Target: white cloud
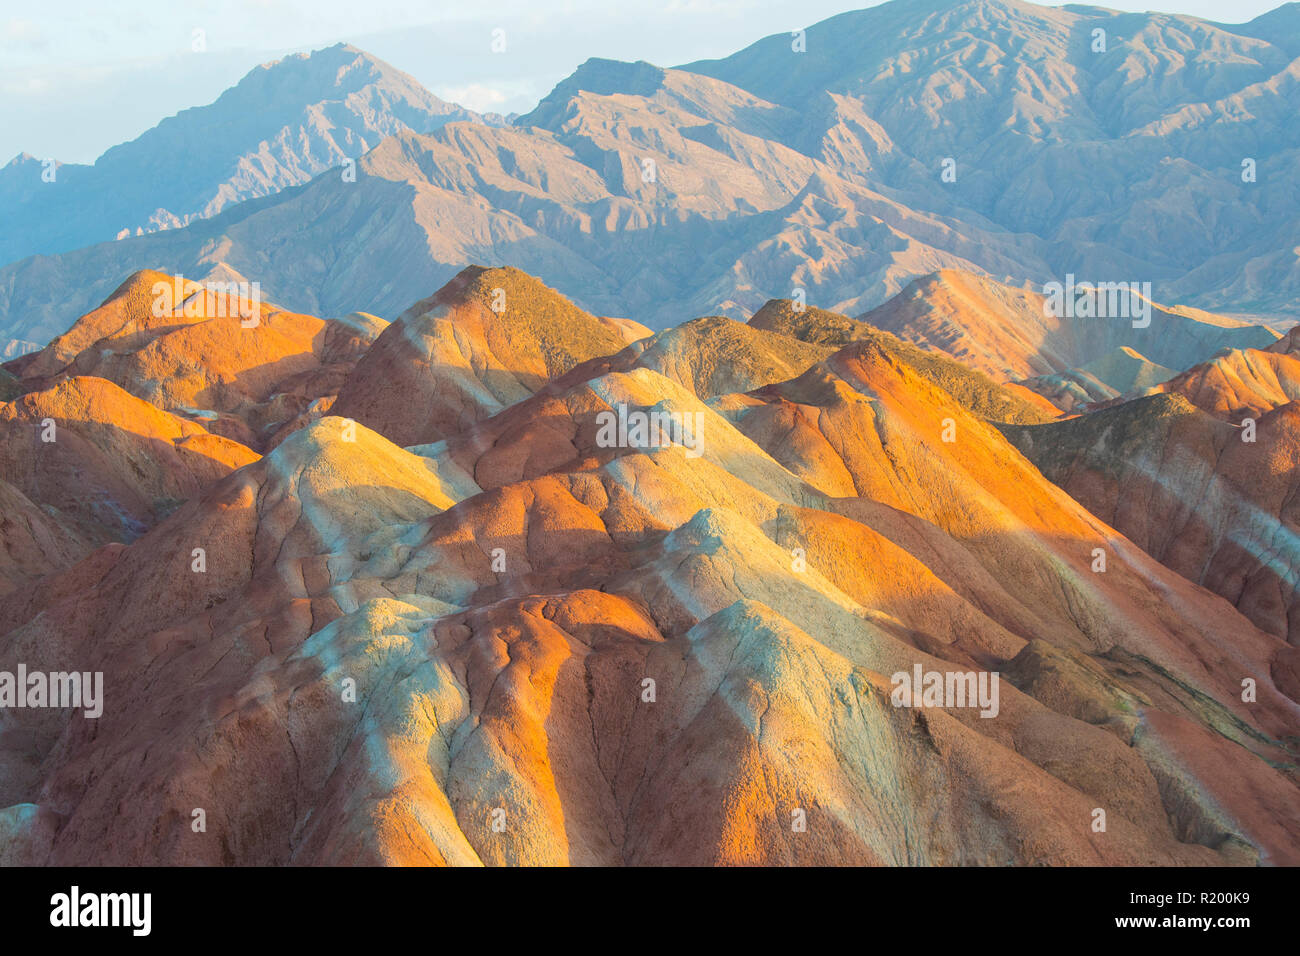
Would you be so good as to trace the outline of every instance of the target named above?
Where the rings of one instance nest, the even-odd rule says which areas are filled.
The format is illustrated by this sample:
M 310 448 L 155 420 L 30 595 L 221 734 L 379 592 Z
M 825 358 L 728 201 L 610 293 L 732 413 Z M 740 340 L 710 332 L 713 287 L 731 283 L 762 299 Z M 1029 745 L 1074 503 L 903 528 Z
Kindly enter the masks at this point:
M 434 85 L 429 88 L 435 95 L 444 100 L 480 112 L 491 112 L 506 113 L 524 111 L 532 108 L 554 83 L 553 78 L 521 80 L 498 80 L 489 78 L 484 82 L 472 82 L 457 86 Z
M 483 112 L 494 110 L 510 98 L 502 90 L 482 84 L 471 84 L 466 86 L 454 87 L 443 87 L 435 92 L 439 97 L 476 111 Z
M 44 49 L 48 44 L 48 39 L 36 22 L 23 18 L 10 18 L 0 26 L 0 49 L 19 51 Z

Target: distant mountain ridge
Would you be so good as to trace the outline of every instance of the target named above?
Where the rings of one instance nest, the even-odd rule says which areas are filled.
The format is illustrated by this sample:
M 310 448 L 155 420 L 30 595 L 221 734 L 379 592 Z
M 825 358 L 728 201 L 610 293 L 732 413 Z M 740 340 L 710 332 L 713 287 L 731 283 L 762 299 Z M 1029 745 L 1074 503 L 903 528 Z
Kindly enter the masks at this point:
M 171 116 L 133 140 L 107 150 L 93 165 L 58 164 L 52 182 L 44 182 L 45 161 L 23 153 L 0 168 L 0 219 L 7 225 L 0 237 L 0 261 L 9 262 L 35 253 L 50 255 L 113 239 L 124 229 L 128 235 L 179 227 L 248 199 L 274 194 L 286 187 L 300 185 L 349 158 L 356 159 L 389 135 L 410 129 L 425 134 L 452 120 L 481 121 L 481 115 L 438 99 L 408 75 L 350 45 L 340 44 L 308 54 L 295 55 L 260 65 L 212 103 Z
M 1285 38 L 1296 4 L 1241 26 L 1161 14 L 1124 14 L 1093 7 L 1044 8 L 1013 0 L 895 1 L 812 25 L 797 53 L 788 33 L 767 38 L 728 58 L 672 69 L 592 58 L 509 128 L 454 120 L 431 132 L 397 131 L 364 155 L 354 183 L 332 174 L 243 203 L 181 229 L 0 267 L 0 336 L 44 342 L 109 294 L 108 279 L 150 266 L 200 277 L 217 261 L 261 280 L 285 307 L 322 316 L 364 311 L 391 317 L 472 262 L 520 267 L 568 294 L 593 314 L 626 316 L 656 329 L 709 313 L 745 319 L 770 299 L 798 296 L 851 316 L 876 307 L 920 275 L 956 268 L 1031 289 L 1073 273 L 1082 280 L 1151 282 L 1155 299 L 1239 315 L 1300 314 L 1300 198 L 1288 183 L 1300 156 L 1300 134 L 1289 120 L 1300 105 L 1300 47 Z M 1104 31 L 1105 50 L 1093 50 L 1097 30 Z M 1242 181 L 1247 159 L 1255 180 Z

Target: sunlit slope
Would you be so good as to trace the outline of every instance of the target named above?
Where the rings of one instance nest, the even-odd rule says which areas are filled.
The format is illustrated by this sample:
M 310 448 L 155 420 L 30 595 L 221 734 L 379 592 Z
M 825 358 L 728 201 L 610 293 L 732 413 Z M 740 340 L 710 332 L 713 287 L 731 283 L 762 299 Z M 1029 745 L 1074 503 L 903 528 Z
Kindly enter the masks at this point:
M 134 273 L 98 308 L 86 314 L 43 349 L 8 364 L 26 389 L 44 388 L 78 375 L 108 379 L 142 400 L 188 418 L 244 444 L 261 449 L 274 444 L 283 426 L 322 401 L 327 408 L 348 372 L 387 323 L 362 313 L 339 320 L 291 313 L 261 299 L 257 285 L 233 273 L 210 285 L 150 270 Z
M 35 603 L 0 598 L 0 620 L 14 617 L 0 660 L 103 668 L 111 706 L 95 726 L 64 714 L 24 715 L 25 743 L 0 752 L 3 804 L 36 803 L 43 814 L 12 837 L 24 857 L 39 861 L 262 863 L 1026 863 L 1213 864 L 1300 861 L 1289 739 L 1300 720 L 1293 650 L 1226 603 L 1161 566 L 1050 483 L 981 416 L 885 343 L 854 341 L 781 381 L 705 399 L 700 368 L 604 368 L 598 356 L 541 386 L 524 374 L 554 374 L 581 356 L 528 331 L 511 351 L 519 398 L 481 407 L 437 440 L 404 450 L 380 431 L 338 416 L 313 422 L 189 502 L 138 541 L 60 575 Z M 996 717 L 966 707 L 896 708 L 889 677 L 916 666 L 1001 673 Z M 698 441 L 652 446 L 602 441 L 602 415 L 662 412 L 691 423 Z M 417 352 L 386 356 L 401 381 L 435 380 Z M 193 807 L 206 808 L 207 833 L 190 828 Z M 1240 699 L 1245 676 L 1258 682 L 1257 702 Z M 193 548 L 206 548 L 207 571 L 192 571 Z M 1109 556 L 1105 572 L 1093 571 L 1096 548 Z M 688 330 L 707 344 L 710 324 Z

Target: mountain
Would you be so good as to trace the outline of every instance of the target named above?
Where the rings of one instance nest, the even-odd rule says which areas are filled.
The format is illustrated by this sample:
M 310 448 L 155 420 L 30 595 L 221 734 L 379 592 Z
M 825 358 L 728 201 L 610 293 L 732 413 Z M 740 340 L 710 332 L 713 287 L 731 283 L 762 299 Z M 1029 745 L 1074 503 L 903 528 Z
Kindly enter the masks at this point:
M 90 545 L 66 516 L 48 513 L 7 481 L 0 479 L 0 500 L 5 518 L 5 527 L 0 533 L 0 569 L 3 573 L 0 583 L 0 592 L 7 596 L 16 592 L 29 593 L 44 578 L 71 565 L 89 549 Z
M 528 125 L 536 114 L 522 117 L 511 130 L 454 121 L 426 137 L 407 132 L 388 138 L 359 161 L 356 183 L 330 172 L 299 189 L 251 201 L 188 227 L 84 249 L 63 256 L 22 260 L 0 270 L 0 327 L 32 339 L 55 334 L 65 325 L 66 291 L 83 285 L 72 276 L 123 274 L 150 266 L 201 278 L 218 257 L 240 273 L 260 276 L 270 296 L 316 315 L 362 311 L 392 315 L 456 274 L 466 261 L 513 266 L 540 276 L 554 287 L 584 290 L 579 304 L 592 313 L 627 316 L 659 329 L 690 315 L 742 312 L 738 301 L 757 307 L 774 294 L 791 295 L 787 283 L 760 296 L 745 275 L 788 271 L 790 282 L 816 285 L 803 244 L 809 229 L 825 230 L 825 241 L 847 250 L 870 240 L 893 249 L 889 260 L 870 255 L 847 269 L 840 289 L 899 288 L 913 273 L 932 263 L 1006 274 L 1017 270 L 1013 241 L 912 211 L 864 186 L 848 182 L 792 149 L 712 120 L 706 112 L 731 97 L 740 123 L 761 107 L 741 92 L 702 77 L 650 68 L 661 84 L 647 95 L 596 97 L 582 91 L 552 114 L 540 106 L 535 119 L 553 121 L 554 130 Z M 588 63 L 574 75 L 583 83 L 603 81 L 610 64 Z M 929 242 L 975 233 L 952 254 L 930 248 Z M 276 240 L 290 227 L 298 239 L 292 245 Z M 848 219 L 837 210 L 846 205 L 856 211 Z M 92 304 L 75 300 L 82 313 Z
M 1300 325 L 1265 349 L 1225 349 L 1208 361 L 1170 378 L 1159 386 L 1159 391 L 1181 394 L 1199 408 L 1220 418 L 1238 423 L 1246 417 L 1258 417 L 1271 410 L 1300 399 Z
M 516 269 L 467 268 L 435 294 L 414 304 L 385 329 L 342 384 L 333 412 L 389 436 L 401 446 L 438 441 L 529 396 L 551 380 L 588 360 L 618 352 L 627 342 L 629 330 L 625 324 L 592 316 L 537 280 Z
M 274 443 L 276 433 L 313 408 L 317 415 L 332 403 L 347 374 L 387 323 L 373 316 L 358 313 L 340 320 L 290 313 L 262 300 L 254 284 L 228 269 L 222 269 L 220 285 L 207 285 L 150 269 L 129 276 L 99 307 L 89 312 L 42 349 L 5 365 L 23 390 L 47 389 L 77 375 L 110 381 L 146 402 L 258 450 Z
M 0 359 L 9 360 L 20 356 L 29 352 L 39 350 L 41 346 L 39 344 L 22 340 L 12 339 L 7 342 L 0 350 Z
M 946 270 L 917 278 L 891 300 L 859 317 L 864 322 L 930 350 L 939 351 L 999 379 L 1024 379 L 1036 375 L 1058 373 L 1104 361 L 1118 349 L 1132 349 L 1159 365 L 1181 369 L 1207 359 L 1222 348 L 1265 347 L 1280 337 L 1271 328 L 1197 310 L 1165 306 L 1149 301 L 1149 325 L 1137 328 L 1131 319 L 1056 314 L 1043 294 L 1029 289 L 1017 288 L 957 270 Z
M 209 105 L 182 111 L 129 142 L 107 150 L 92 166 L 57 164 L 52 182 L 44 181 L 45 162 L 24 153 L 0 168 L 0 218 L 7 226 L 0 240 L 0 262 L 11 262 L 34 254 L 53 255 L 127 235 L 176 228 L 246 200 L 278 193 L 363 154 L 389 135 L 408 130 L 427 133 L 452 120 L 482 121 L 478 115 L 438 99 L 407 75 L 353 47 L 341 44 L 312 53 L 295 55 L 259 67 Z
M 725 317 L 711 316 L 693 320 L 641 340 L 612 362 L 610 366 L 625 370 L 636 368 L 649 369 L 675 382 L 701 398 L 708 399 L 730 393 L 750 391 L 772 382 L 793 377 L 830 355 L 833 349 L 761 329 Z
M 836 347 L 855 342 L 868 342 L 898 363 L 943 389 L 972 413 L 991 420 L 1023 423 L 1042 421 L 1053 416 L 1055 408 L 1013 383 L 998 384 L 988 376 L 956 361 L 940 351 L 927 351 L 867 322 L 815 307 L 797 307 L 789 300 L 771 300 L 751 318 L 749 325 L 755 328 L 779 332 L 800 340 L 824 346 Z
M 259 458 L 252 450 L 135 397 L 103 378 L 76 376 L 0 405 L 0 480 L 50 510 L 62 525 L 74 527 L 83 541 L 95 545 L 136 539 L 187 500 L 232 471 Z
M 1064 411 L 1072 411 L 1078 406 L 1105 402 L 1120 397 L 1146 392 L 1176 375 L 1173 370 L 1153 362 L 1132 348 L 1121 346 L 1080 368 L 1049 375 L 1036 376 L 1019 384 L 1040 394 Z
M 1244 866 L 1300 864 L 1300 325 L 1300 307 L 1296 4 L 1241 25 L 1012 0 L 897 0 L 764 40 L 727 58 L 673 68 L 592 58 L 511 124 L 458 111 L 363 52 L 343 45 L 259 69 L 226 95 L 32 191 L 41 165 L 23 157 L 0 172 L 4 237 L 20 257 L 0 269 L 0 672 L 101 673 L 103 713 L 43 705 L 0 709 L 0 865 L 1000 865 Z M 1144 321 L 1090 315 L 1102 292 L 1054 303 L 1049 283 L 1134 282 Z M 135 217 L 141 234 L 95 243 L 114 217 Z
M 1150 389 L 1173 377 L 1173 370 L 1152 362 L 1133 348 L 1121 347 L 1082 367 L 1084 371 L 1121 393 Z
M 1300 601 L 1296 568 L 1300 560 L 1300 513 L 1294 504 L 1300 491 L 1300 331 L 1299 327 L 1267 349 L 1227 350 L 1151 389 L 1145 397 L 1127 401 L 1115 398 L 1089 413 L 1058 423 L 1020 427 L 1014 424 L 999 426 L 1046 477 L 1165 565 L 1232 602 L 1261 629 L 1295 643 L 1300 637 Z
M 58 526 L 0 527 L 0 538 L 48 556 L 39 585 L 0 596 L 0 668 L 102 670 L 105 708 L 94 722 L 64 708 L 11 710 L 0 743 L 0 794 L 7 860 L 26 863 L 239 864 L 1293 864 L 1300 861 L 1295 738 L 1300 722 L 1300 660 L 1295 647 L 1157 562 L 1044 478 L 955 388 L 973 380 L 939 372 L 957 363 L 883 334 L 817 345 L 760 325 L 805 321 L 791 302 L 772 303 L 754 326 L 708 316 L 650 338 L 587 312 L 522 271 L 474 267 L 404 311 L 349 373 L 336 405 L 377 398 L 385 381 L 398 400 L 364 424 L 329 414 L 303 422 L 261 457 L 209 482 L 136 539 L 110 542 L 70 565 L 58 554 Z M 891 676 L 914 671 L 1000 673 L 997 707 L 901 706 Z M 674 441 L 611 439 L 607 417 L 645 412 L 683 423 Z M 737 385 L 764 384 L 734 393 L 710 357 L 733 353 Z M 128 395 L 102 379 L 67 378 L 54 389 L 91 388 Z M 832 333 L 855 320 L 817 312 Z M 1105 574 L 1091 571 L 1096 548 L 1110 556 Z M 1257 681 L 1257 700 L 1242 700 L 1242 678 Z M 428 421 L 428 442 L 401 448 Z
M 1237 311 L 1295 311 L 1294 194 L 1285 183 L 1300 139 L 1282 120 L 1296 109 L 1300 71 L 1291 31 L 1294 3 L 1246 24 L 1217 24 L 1186 16 L 1124 13 L 1091 6 L 1045 8 L 1015 0 L 898 0 L 866 10 L 846 13 L 809 27 L 797 54 L 787 33 L 769 37 L 725 59 L 690 64 L 683 68 L 734 84 L 774 104 L 805 111 L 804 152 L 832 159 L 891 188 L 942 193 L 948 201 L 928 199 L 924 208 L 982 215 L 1003 229 L 1042 240 L 1055 279 L 1070 271 L 1100 282 L 1130 275 L 1154 282 L 1160 298 Z M 937 168 L 944 157 L 955 162 L 956 181 L 941 184 Z
M 1290 117 L 1297 106 L 1296 58 L 1278 18 L 1231 26 L 1166 14 L 1125 14 L 1094 7 L 1040 7 L 1011 0 L 896 0 L 813 25 L 797 53 L 788 34 L 771 37 L 724 59 L 675 68 L 591 59 L 509 128 L 452 121 L 427 134 L 412 122 L 377 143 L 369 134 L 355 183 L 330 170 L 307 184 L 242 202 L 183 228 L 11 263 L 0 270 L 0 336 L 44 342 L 109 293 L 108 279 L 150 266 L 199 278 L 217 261 L 263 281 L 272 297 L 299 313 L 395 315 L 473 262 L 518 267 L 571 294 L 589 313 L 626 316 L 659 330 L 700 314 L 745 319 L 770 299 L 800 297 L 853 316 L 876 308 L 919 276 L 957 269 L 1031 291 L 1074 275 L 1084 282 L 1144 282 L 1173 315 L 1201 318 L 1193 309 L 1253 318 L 1298 314 L 1300 200 L 1288 183 L 1300 149 Z M 1116 342 L 1078 362 L 1014 369 L 1017 379 L 1065 371 L 1124 345 L 1169 368 L 1185 368 L 1212 355 L 1161 356 L 1146 339 Z M 1106 50 L 1092 50 L 1096 30 L 1105 31 Z

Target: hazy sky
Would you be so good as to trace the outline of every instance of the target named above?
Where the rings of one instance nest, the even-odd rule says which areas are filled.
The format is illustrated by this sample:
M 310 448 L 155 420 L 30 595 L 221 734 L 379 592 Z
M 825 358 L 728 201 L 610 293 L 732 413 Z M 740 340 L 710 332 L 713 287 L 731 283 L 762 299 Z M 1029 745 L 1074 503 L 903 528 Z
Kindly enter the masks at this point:
M 481 110 L 524 112 L 587 57 L 598 56 L 670 65 L 729 54 L 766 35 L 803 27 L 845 10 L 875 4 L 861 0 L 543 0 L 178 0 L 53 0 L 46 2 L 0 0 L 0 165 L 21 151 L 69 162 L 91 162 L 109 146 L 132 138 L 180 109 L 209 103 L 255 65 L 291 52 L 314 49 L 341 41 L 351 42 L 407 72 L 441 97 Z M 1228 22 L 1243 22 L 1279 5 L 1278 0 L 1170 0 L 1166 3 L 1114 1 L 1100 5 L 1137 12 L 1151 7 Z M 505 30 L 507 53 L 488 53 L 493 29 Z M 195 52 L 196 31 L 202 31 L 203 51 Z

